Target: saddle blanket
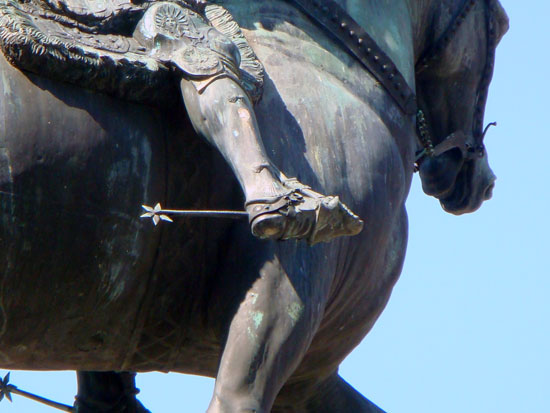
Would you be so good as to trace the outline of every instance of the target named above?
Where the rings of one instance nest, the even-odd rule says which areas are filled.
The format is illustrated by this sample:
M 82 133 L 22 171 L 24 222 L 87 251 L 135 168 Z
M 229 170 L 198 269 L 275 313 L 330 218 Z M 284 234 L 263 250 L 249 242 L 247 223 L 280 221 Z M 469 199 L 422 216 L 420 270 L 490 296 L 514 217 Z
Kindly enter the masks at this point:
M 228 11 L 219 5 L 209 4 L 202 10 L 196 10 L 192 0 L 164 2 L 137 0 L 0 0 L 0 47 L 9 61 L 20 69 L 132 101 L 163 106 L 172 104 L 180 98 L 178 80 L 174 73 L 178 65 L 158 58 L 151 46 L 139 41 L 134 35 L 136 28 L 148 9 L 160 3 L 166 4 L 170 8 L 201 16 L 205 22 L 233 42 L 240 53 L 240 65 L 237 69 L 242 86 L 254 100 L 260 99 L 263 80 L 263 67 L 247 42 L 240 28 Z M 162 16 L 169 23 L 179 16 Z M 189 70 L 179 72 L 184 76 Z

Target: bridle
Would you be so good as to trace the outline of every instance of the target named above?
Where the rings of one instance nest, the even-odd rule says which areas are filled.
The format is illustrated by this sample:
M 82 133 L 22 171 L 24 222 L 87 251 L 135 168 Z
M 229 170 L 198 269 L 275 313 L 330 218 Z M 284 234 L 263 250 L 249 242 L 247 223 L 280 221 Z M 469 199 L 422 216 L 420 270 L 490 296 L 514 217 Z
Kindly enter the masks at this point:
M 367 32 L 334 0 L 287 0 L 295 5 L 320 26 L 329 32 L 345 49 L 352 56 L 368 70 L 393 99 L 405 115 L 416 115 L 417 133 L 422 148 L 416 155 L 415 171 L 425 158 L 435 157 L 455 148 L 460 150 L 465 161 L 485 157 L 485 150 L 483 139 L 490 125 L 483 130 L 483 120 L 489 85 L 492 78 L 494 65 L 494 55 L 497 39 L 495 15 L 495 0 L 483 0 L 486 5 L 487 47 L 486 63 L 479 86 L 471 134 L 466 134 L 462 131 L 454 132 L 437 145 L 434 146 L 423 112 L 418 107 L 415 92 L 411 89 L 393 61 Z M 465 0 L 447 28 L 436 42 L 422 53 L 415 67 L 415 76 L 429 67 L 449 45 L 458 29 L 467 17 L 478 0 Z
M 452 149 L 459 149 L 465 161 L 483 158 L 485 154 L 484 138 L 490 126 L 496 125 L 496 123 L 490 123 L 483 129 L 483 121 L 489 86 L 493 76 L 496 45 L 497 41 L 496 20 L 495 16 L 496 8 L 495 0 L 484 0 L 487 32 L 487 48 L 486 63 L 478 89 L 471 136 L 461 131 L 454 132 L 438 144 L 434 146 L 423 111 L 419 109 L 417 113 L 417 134 L 423 149 L 416 154 L 415 172 L 419 164 L 427 157 L 436 157 Z M 416 76 L 429 67 L 431 63 L 435 61 L 448 46 L 458 29 L 465 20 L 478 0 L 465 0 L 450 24 L 437 41 L 422 54 L 415 67 Z

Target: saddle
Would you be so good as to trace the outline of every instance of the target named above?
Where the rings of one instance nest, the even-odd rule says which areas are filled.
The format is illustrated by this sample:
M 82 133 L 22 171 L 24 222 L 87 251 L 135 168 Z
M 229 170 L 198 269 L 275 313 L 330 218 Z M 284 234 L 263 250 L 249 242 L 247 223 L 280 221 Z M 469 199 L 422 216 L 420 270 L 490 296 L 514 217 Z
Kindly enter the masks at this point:
M 20 69 L 127 100 L 160 106 L 171 106 L 180 99 L 178 80 L 188 72 L 179 70 L 182 66 L 165 58 L 160 59 L 154 42 L 144 42 L 134 35 L 136 28 L 150 8 L 159 6 L 159 1 L 127 0 L 0 0 L 0 47 L 9 62 Z M 263 82 L 263 67 L 244 37 L 240 28 L 228 11 L 219 5 L 209 4 L 201 10 L 194 9 L 195 3 L 177 0 L 163 3 L 166 10 L 177 10 L 172 15 L 160 16 L 164 24 L 178 23 L 178 16 L 185 14 L 198 15 L 209 25 L 230 40 L 237 47 L 240 58 L 237 75 L 243 87 L 255 102 L 260 99 Z M 196 72 L 200 72 L 201 59 L 195 59 Z

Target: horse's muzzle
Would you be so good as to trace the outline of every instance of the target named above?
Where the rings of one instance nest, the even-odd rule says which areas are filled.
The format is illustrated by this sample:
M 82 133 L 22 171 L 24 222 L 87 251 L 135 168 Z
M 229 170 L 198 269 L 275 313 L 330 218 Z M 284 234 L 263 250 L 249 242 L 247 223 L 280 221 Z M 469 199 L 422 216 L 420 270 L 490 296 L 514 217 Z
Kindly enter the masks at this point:
M 474 212 L 481 206 L 484 201 L 489 200 L 492 196 L 495 185 L 496 177 L 488 165 L 487 158 L 486 157 L 473 161 L 466 161 L 458 174 L 452 191 L 448 195 L 439 198 L 441 204 L 445 211 L 457 215 Z

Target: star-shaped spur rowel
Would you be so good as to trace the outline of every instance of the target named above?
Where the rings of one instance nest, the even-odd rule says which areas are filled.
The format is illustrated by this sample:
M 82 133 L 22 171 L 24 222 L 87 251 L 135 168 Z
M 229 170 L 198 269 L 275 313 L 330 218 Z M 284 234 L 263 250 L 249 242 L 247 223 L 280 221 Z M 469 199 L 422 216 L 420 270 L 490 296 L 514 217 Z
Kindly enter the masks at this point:
M 0 403 L 4 398 L 4 397 L 11 402 L 12 402 L 11 393 L 12 388 L 13 390 L 13 386 L 9 383 L 10 373 L 8 372 L 4 377 L 3 379 L 0 379 Z
M 50 400 L 32 393 L 27 392 L 20 389 L 16 386 L 9 383 L 10 373 L 8 372 L 3 379 L 0 379 L 0 402 L 5 398 L 12 402 L 12 393 L 35 401 L 66 412 L 74 413 L 77 411 L 71 406 L 67 405 Z
M 173 220 L 168 216 L 162 213 L 163 212 L 162 207 L 160 203 L 157 203 L 154 208 L 146 205 L 142 205 L 142 208 L 147 211 L 147 212 L 141 215 L 141 218 L 152 218 L 152 220 L 155 226 L 162 220 L 169 222 L 173 222 Z

